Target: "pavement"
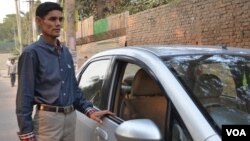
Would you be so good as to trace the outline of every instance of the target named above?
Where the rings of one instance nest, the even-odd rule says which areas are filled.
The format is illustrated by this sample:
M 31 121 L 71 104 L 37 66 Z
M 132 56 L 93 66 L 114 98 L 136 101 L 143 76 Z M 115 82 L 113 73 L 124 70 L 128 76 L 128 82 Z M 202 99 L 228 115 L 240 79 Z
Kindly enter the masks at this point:
M 18 137 L 17 136 L 18 127 L 16 118 L 15 109 L 15 102 L 17 86 L 11 87 L 10 80 L 10 78 L 5 76 L 6 77 L 0 76 L 0 141 L 19 141 Z

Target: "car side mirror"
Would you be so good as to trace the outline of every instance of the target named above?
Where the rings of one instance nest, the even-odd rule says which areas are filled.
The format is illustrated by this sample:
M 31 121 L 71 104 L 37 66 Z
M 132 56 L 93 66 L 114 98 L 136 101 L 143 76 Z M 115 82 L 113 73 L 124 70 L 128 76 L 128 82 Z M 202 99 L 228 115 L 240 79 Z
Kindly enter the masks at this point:
M 156 125 L 152 120 L 146 119 L 136 119 L 132 120 L 129 120 L 124 122 L 118 126 L 115 132 L 116 139 L 119 141 L 141 141 L 145 140 L 150 141 L 161 141 L 161 135 L 160 131 Z

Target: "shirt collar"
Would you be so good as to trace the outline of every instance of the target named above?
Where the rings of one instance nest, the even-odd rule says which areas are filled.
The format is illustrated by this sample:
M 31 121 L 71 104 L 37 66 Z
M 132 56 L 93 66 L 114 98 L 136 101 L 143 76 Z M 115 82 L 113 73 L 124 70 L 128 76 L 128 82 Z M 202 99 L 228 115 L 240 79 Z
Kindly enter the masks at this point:
M 57 47 L 56 47 L 52 44 L 48 42 L 47 43 L 47 39 L 46 41 L 42 35 L 41 35 L 38 41 L 42 46 L 47 48 L 52 51 L 56 51 L 58 47 L 61 51 L 63 48 L 63 46 L 59 40 L 57 38 Z

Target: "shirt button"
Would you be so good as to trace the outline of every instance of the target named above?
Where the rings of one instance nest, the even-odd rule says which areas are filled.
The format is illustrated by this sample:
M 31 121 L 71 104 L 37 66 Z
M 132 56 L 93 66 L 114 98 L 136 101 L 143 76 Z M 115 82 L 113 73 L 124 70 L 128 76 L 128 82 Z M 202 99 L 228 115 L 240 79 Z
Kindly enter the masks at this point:
M 63 71 L 62 67 L 60 70 Z
M 62 94 L 65 96 L 66 96 L 66 93 Z
M 64 81 L 62 81 L 62 84 L 64 84 Z

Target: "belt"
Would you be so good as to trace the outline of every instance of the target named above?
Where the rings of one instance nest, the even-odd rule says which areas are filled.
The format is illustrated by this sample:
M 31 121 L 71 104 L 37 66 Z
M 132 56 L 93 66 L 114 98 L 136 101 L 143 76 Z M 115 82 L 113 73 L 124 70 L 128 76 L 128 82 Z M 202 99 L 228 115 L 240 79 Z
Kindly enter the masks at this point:
M 45 111 L 56 112 L 67 114 L 73 112 L 75 109 L 73 105 L 63 107 L 57 106 L 53 106 L 42 104 L 37 104 L 37 110 Z

